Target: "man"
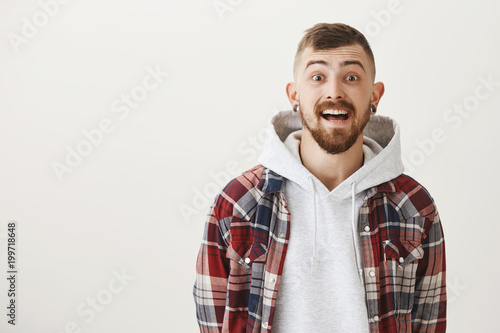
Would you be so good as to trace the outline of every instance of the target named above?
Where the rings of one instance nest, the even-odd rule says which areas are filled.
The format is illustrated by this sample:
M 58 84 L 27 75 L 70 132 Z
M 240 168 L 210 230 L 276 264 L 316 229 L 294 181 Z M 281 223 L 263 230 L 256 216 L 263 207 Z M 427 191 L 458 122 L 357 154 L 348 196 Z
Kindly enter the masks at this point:
M 369 44 L 358 30 L 343 24 L 318 24 L 308 30 L 299 44 L 294 65 L 294 82 L 288 84 L 286 91 L 294 110 L 279 112 L 272 118 L 265 147 L 257 166 L 231 181 L 216 198 L 207 220 L 204 238 L 197 260 L 197 275 L 194 291 L 200 332 L 271 332 L 275 333 L 344 332 L 444 332 L 446 327 L 446 297 L 445 252 L 442 228 L 434 200 L 420 184 L 405 174 L 401 159 L 399 126 L 389 117 L 375 115 L 384 90 L 383 82 L 375 82 L 375 63 Z

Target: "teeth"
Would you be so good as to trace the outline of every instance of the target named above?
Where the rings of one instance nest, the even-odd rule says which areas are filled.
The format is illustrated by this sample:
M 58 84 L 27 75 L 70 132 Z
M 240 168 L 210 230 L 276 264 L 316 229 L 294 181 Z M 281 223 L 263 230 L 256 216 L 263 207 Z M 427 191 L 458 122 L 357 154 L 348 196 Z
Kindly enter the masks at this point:
M 324 115 L 335 115 L 348 114 L 348 111 L 343 110 L 329 109 L 327 110 L 325 110 L 321 113 Z

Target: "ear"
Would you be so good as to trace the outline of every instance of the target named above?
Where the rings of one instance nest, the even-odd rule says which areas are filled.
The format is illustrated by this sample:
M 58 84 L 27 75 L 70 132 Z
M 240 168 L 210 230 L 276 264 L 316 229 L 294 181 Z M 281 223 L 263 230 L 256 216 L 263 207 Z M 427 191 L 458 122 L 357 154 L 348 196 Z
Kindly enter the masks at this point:
M 375 104 L 378 108 L 378 104 L 385 91 L 385 87 L 383 83 L 382 82 L 378 82 L 373 85 L 372 95 L 371 93 L 370 105 L 371 104 Z
M 298 94 L 296 90 L 296 86 L 294 82 L 289 82 L 286 87 L 286 93 L 289 100 L 292 106 L 297 103 L 299 103 Z

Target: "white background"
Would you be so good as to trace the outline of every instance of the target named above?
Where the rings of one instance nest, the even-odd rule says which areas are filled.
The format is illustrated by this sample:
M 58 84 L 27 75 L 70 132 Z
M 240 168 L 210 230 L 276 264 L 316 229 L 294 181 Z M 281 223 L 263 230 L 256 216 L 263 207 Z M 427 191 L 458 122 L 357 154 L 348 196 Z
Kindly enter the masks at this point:
M 493 1 L 273 1 L 199 0 L 195 1 L 73 0 L 52 8 L 54 16 L 45 15 L 38 1 L 1 0 L 0 9 L 0 157 L 0 277 L 6 274 L 6 224 L 13 220 L 18 222 L 18 265 L 17 326 L 7 325 L 7 279 L 0 279 L 0 332 L 197 332 L 192 287 L 195 275 L 195 262 L 206 214 L 215 194 L 228 179 L 255 165 L 263 143 L 263 131 L 272 113 L 289 107 L 284 85 L 291 80 L 294 52 L 304 30 L 319 22 L 344 22 L 364 32 L 371 44 L 377 65 L 377 80 L 385 83 L 386 90 L 377 112 L 394 117 L 401 125 L 403 157 L 412 164 L 407 172 L 424 185 L 437 202 L 445 233 L 447 255 L 449 332 L 498 332 L 499 269 L 495 254 L 500 226 L 495 208 L 498 203 L 498 132 L 500 92 L 499 4 Z M 67 151 L 86 144 L 82 131 L 96 129 L 104 118 L 114 126 L 74 167 L 58 179 L 53 164 L 66 164 Z M 169 73 L 126 117 L 111 107 L 123 94 L 138 93 L 149 68 Z M 436 127 L 444 133 L 445 142 L 429 142 Z M 459 116 L 452 108 L 466 104 L 470 110 Z M 113 276 L 124 273 L 130 277 L 123 285 Z M 100 298 L 99 313 L 87 303 Z M 479 77 L 497 83 L 488 90 Z M 31 31 L 24 25 L 35 22 L 39 27 Z

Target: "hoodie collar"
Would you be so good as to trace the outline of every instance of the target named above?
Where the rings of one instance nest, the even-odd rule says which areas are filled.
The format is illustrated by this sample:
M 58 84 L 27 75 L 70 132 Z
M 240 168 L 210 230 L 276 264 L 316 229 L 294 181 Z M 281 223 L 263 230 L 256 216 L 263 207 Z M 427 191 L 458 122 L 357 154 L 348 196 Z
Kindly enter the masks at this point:
M 329 194 L 342 199 L 350 197 L 351 183 L 356 182 L 356 191 L 360 192 L 374 188 L 378 191 L 397 191 L 397 186 L 391 180 L 403 173 L 404 169 L 401 158 L 399 125 L 392 119 L 386 116 L 372 115 L 364 130 L 364 150 L 371 149 L 375 152 L 363 166 L 340 185 Z M 282 177 L 294 182 L 305 188 L 311 188 L 309 178 L 311 174 L 302 164 L 300 160 L 290 148 L 287 138 L 303 128 L 300 115 L 291 111 L 281 111 L 273 116 L 268 125 L 266 143 L 258 161 L 270 171 L 264 173 L 260 186 L 261 190 L 267 193 L 278 191 L 282 185 Z M 378 145 L 378 149 L 373 149 L 374 145 Z M 322 189 L 320 185 L 316 190 Z
M 283 177 L 263 165 L 264 169 L 262 178 L 258 186 L 259 190 L 267 194 L 277 192 L 281 190 L 283 183 Z M 396 182 L 393 179 L 373 187 L 368 190 L 367 197 L 372 197 L 378 192 L 398 192 L 400 189 Z

